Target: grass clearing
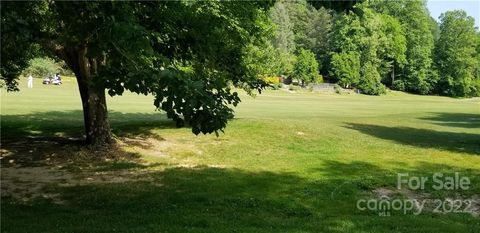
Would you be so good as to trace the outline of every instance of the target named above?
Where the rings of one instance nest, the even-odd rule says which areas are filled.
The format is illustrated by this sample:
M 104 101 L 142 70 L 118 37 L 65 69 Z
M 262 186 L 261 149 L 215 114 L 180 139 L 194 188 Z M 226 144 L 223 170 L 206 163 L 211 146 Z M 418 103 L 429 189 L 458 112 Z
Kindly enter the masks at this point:
M 91 162 L 92 156 L 78 145 L 83 130 L 80 98 L 74 79 L 66 78 L 63 86 L 43 86 L 36 78 L 33 89 L 22 88 L 20 93 L 2 93 L 2 203 L 1 232 L 286 232 L 480 232 L 480 217 L 458 213 L 440 214 L 426 211 L 416 216 L 395 211 L 388 217 L 380 216 L 377 212 L 357 210 L 358 199 L 374 197 L 379 189 L 395 190 L 398 172 L 430 177 L 436 172 L 451 174 L 458 172 L 471 179 L 469 190 L 434 190 L 430 187 L 422 191 L 413 191 L 414 195 L 428 195 L 432 198 L 477 197 L 480 193 L 480 99 L 458 99 L 430 96 L 420 96 L 394 92 L 385 96 L 341 95 L 314 93 L 289 93 L 281 91 L 267 91 L 253 99 L 245 95 L 225 133 L 218 138 L 212 135 L 195 136 L 186 128 L 177 129 L 161 112 L 155 112 L 151 97 L 128 94 L 108 99 L 111 126 L 121 142 L 118 148 L 97 154 L 121 153 L 120 158 L 100 156 L 102 161 Z M 408 195 L 401 191 L 395 195 Z

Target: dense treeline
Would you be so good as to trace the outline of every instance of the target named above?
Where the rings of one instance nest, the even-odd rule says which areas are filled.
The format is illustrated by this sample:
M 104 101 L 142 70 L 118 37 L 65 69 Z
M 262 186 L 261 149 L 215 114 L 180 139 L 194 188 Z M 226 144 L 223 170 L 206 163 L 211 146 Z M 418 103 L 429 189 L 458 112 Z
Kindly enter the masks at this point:
M 278 1 L 270 11 L 270 19 L 274 26 L 271 40 L 265 42 L 264 48 L 255 48 L 260 61 L 269 62 L 258 65 L 259 72 L 268 75 L 282 75 L 299 80 L 302 84 L 316 82 L 319 78 L 308 74 L 317 70 L 324 78 L 345 88 L 355 88 L 366 94 L 377 95 L 385 93 L 387 87 L 391 89 L 421 94 L 435 94 L 461 97 L 480 96 L 480 32 L 475 27 L 473 18 L 458 10 L 445 12 L 438 23 L 430 16 L 424 0 L 397 1 L 372 0 L 358 3 L 342 11 L 327 10 L 321 6 L 302 1 Z M 310 64 L 310 68 L 304 67 Z

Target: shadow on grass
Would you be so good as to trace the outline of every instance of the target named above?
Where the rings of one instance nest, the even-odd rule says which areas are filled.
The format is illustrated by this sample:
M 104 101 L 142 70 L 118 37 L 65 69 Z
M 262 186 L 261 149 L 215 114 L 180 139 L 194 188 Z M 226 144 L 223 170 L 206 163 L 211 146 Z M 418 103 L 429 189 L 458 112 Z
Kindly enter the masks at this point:
M 433 113 L 434 115 L 430 117 L 419 118 L 422 120 L 431 121 L 435 124 L 443 126 L 457 127 L 464 128 L 480 128 L 480 114 L 475 114 L 455 113 Z
M 438 131 L 427 129 L 420 129 L 408 127 L 391 127 L 376 125 L 363 124 L 349 123 L 346 127 L 375 137 L 396 142 L 401 144 L 414 146 L 424 148 L 430 148 L 446 150 L 454 152 L 466 153 L 476 155 L 480 155 L 480 134 L 449 132 Z
M 2 151 L 1 162 L 2 166 L 32 166 L 33 164 L 40 165 L 59 163 L 65 163 L 73 159 L 77 163 L 81 160 L 89 161 L 97 156 L 98 160 L 105 159 L 131 159 L 138 158 L 139 154 L 128 153 L 120 149 L 114 145 L 104 148 L 99 151 L 93 151 L 89 148 L 84 148 L 84 135 L 83 112 L 76 109 L 76 111 L 58 111 L 42 112 L 20 115 L 3 115 L 1 118 L 1 135 Z M 153 133 L 152 129 L 171 128 L 175 128 L 175 124 L 163 114 L 158 112 L 148 114 L 142 113 L 125 113 L 109 111 L 109 121 L 114 135 L 121 137 L 153 137 L 157 139 L 162 139 L 159 135 Z M 127 164 L 117 164 L 113 166 L 130 166 Z
M 56 139 L 62 141 L 70 138 L 70 140 L 82 140 L 84 137 L 83 112 L 78 110 L 73 111 L 57 111 L 43 112 L 21 115 L 5 115 L 1 117 L 2 133 L 2 141 L 7 140 L 19 140 L 31 138 Z M 151 134 L 150 130 L 154 128 L 174 128 L 176 125 L 163 114 L 158 112 L 154 113 L 125 113 L 109 111 L 109 119 L 113 133 L 118 136 L 127 136 L 134 135 L 145 136 Z
M 434 184 L 431 176 L 436 173 L 441 173 L 449 177 L 454 177 L 456 173 L 468 177 L 472 185 L 467 190 L 462 190 L 462 194 L 469 196 L 480 193 L 480 170 L 475 168 L 461 168 L 444 164 L 427 162 L 423 161 L 417 162 L 414 166 L 401 162 L 393 162 L 394 168 L 388 169 L 367 162 L 361 161 L 342 162 L 333 160 L 328 160 L 323 162 L 323 166 L 319 168 L 315 168 L 310 171 L 315 172 L 319 173 L 336 180 L 354 184 L 356 189 L 366 191 L 370 191 L 380 187 L 390 187 L 397 188 L 398 174 L 402 173 L 412 177 L 428 177 L 424 190 L 418 190 L 421 192 L 435 192 L 450 195 L 451 190 L 436 190 L 432 188 Z M 347 190 L 341 190 L 342 193 Z
M 131 181 L 118 184 L 91 184 L 69 187 L 56 187 L 65 203 L 57 204 L 46 201 L 38 201 L 33 204 L 23 204 L 7 200 L 2 203 L 2 232 L 168 232 L 335 232 L 467 232 L 475 228 L 480 229 L 480 223 L 472 217 L 461 215 L 439 215 L 434 218 L 429 214 L 417 216 L 397 214 L 390 217 L 380 217 L 375 213 L 358 211 L 355 202 L 366 194 L 359 188 L 361 179 L 352 179 L 345 177 L 335 177 L 336 172 L 330 171 L 332 175 L 318 180 L 302 177 L 291 173 L 251 172 L 232 168 L 228 169 L 205 167 L 184 168 L 178 167 L 150 173 L 152 181 Z M 364 175 L 385 171 L 373 165 L 369 165 Z M 341 169 L 349 169 L 350 163 L 343 163 Z M 337 167 L 327 166 L 323 169 L 340 169 Z M 352 164 L 352 170 L 358 169 L 358 164 Z

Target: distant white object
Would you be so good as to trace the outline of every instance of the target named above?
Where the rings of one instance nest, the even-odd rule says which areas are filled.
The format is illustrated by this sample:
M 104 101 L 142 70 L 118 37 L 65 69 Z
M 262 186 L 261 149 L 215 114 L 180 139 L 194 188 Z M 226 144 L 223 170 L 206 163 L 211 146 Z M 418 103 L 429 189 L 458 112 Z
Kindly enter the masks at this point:
M 46 85 L 50 84 L 51 82 L 51 81 L 50 77 L 46 76 L 43 80 L 42 83 Z
M 30 74 L 27 79 L 27 84 L 28 88 L 33 88 L 33 78 Z
M 59 79 L 54 79 L 52 82 L 52 84 L 57 85 L 61 85 L 62 83 L 63 82 Z
M 56 74 L 54 77 L 53 81 L 51 83 L 55 85 L 61 85 L 62 83 L 61 78 L 59 74 Z

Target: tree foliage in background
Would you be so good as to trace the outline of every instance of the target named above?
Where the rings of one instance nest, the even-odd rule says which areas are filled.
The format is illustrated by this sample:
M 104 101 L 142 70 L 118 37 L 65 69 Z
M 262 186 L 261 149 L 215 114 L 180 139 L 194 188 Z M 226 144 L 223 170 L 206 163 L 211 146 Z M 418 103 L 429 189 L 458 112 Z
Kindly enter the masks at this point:
M 440 75 L 440 79 L 438 85 L 438 91 L 442 94 L 452 96 L 478 96 L 480 93 L 480 79 L 475 74 L 478 69 L 478 36 L 474 24 L 474 18 L 469 16 L 464 11 L 456 10 L 443 13 L 440 17 L 441 23 L 439 36 L 435 51 L 435 63 L 438 69 Z
M 318 63 L 315 58 L 315 54 L 309 50 L 301 49 L 298 55 L 294 66 L 293 73 L 293 77 L 301 81 L 303 86 L 306 84 L 312 83 L 316 82 L 319 76 L 319 70 Z
M 30 17 L 36 10 L 37 2 L 24 2 L 16 4 L 12 3 L 9 4 L 2 2 L 1 9 L 1 42 L 0 77 L 2 82 L 0 85 L 5 87 L 9 91 L 18 91 L 18 76 L 28 65 L 29 60 L 33 59 L 38 53 L 39 47 L 30 41 L 34 34 L 29 28 L 29 22 L 33 21 L 35 23 L 42 19 Z M 22 11 L 17 11 L 17 7 L 21 8 Z M 28 20 L 24 19 L 29 16 Z
M 272 20 L 276 26 L 276 35 L 273 40 L 274 47 L 280 51 L 278 55 L 285 67 L 293 67 L 295 60 L 295 55 L 300 53 L 301 49 L 309 50 L 313 52 L 320 67 L 327 62 L 328 52 L 328 40 L 330 35 L 332 18 L 330 12 L 324 8 L 316 9 L 310 5 L 305 1 L 277 1 L 271 11 Z M 291 69 L 287 68 L 279 74 L 289 75 Z
M 328 44 L 328 38 L 331 26 L 331 17 L 330 12 L 323 8 L 316 9 L 305 1 L 285 1 L 278 4 L 284 4 L 293 27 L 292 30 L 294 34 L 294 39 L 297 54 L 302 48 L 310 50 L 316 54 L 322 52 Z
M 435 71 L 432 66 L 432 59 L 434 44 L 434 34 L 435 28 L 432 24 L 432 20 L 427 9 L 425 0 L 391 1 L 380 0 L 378 1 L 372 1 L 372 7 L 381 13 L 386 14 L 397 19 L 402 24 L 406 41 L 406 63 L 404 69 L 401 70 L 402 74 L 400 78 L 404 83 L 407 91 L 423 94 L 431 93 L 436 84 L 437 78 Z
M 272 21 L 276 27 L 275 35 L 272 41 L 274 47 L 279 50 L 282 54 L 291 53 L 295 52 L 295 36 L 293 32 L 294 25 L 291 19 L 290 13 L 287 8 L 286 2 L 278 1 L 272 8 L 270 14 Z
M 474 72 L 475 82 L 477 92 L 477 96 L 480 96 L 480 93 L 478 93 L 478 90 L 480 90 L 480 31 L 477 30 L 476 37 L 476 63 Z
M 62 71 L 62 65 L 57 62 L 54 59 L 46 57 L 38 57 L 40 58 L 35 58 L 29 61 L 28 66 L 23 72 L 23 76 L 31 75 L 34 77 L 40 78 L 44 77 L 48 75 L 53 75 Z
M 354 8 L 354 12 L 344 15 L 338 17 L 335 23 L 332 47 L 334 51 L 332 55 L 332 62 L 334 62 L 333 57 L 335 57 L 337 64 L 339 56 L 346 56 L 337 54 L 358 54 L 360 61 L 360 77 L 357 83 L 349 83 L 357 86 L 363 93 L 367 94 L 376 95 L 382 94 L 386 91 L 382 82 L 381 73 L 388 73 L 386 65 L 381 66 L 386 62 L 381 59 L 385 56 L 384 51 L 393 50 L 388 47 L 388 39 L 384 30 L 389 27 L 385 27 L 381 15 L 377 14 L 369 7 L 368 3 L 362 4 L 357 4 Z M 332 74 L 336 73 L 334 69 Z
M 380 14 L 380 18 L 382 22 L 380 31 L 380 48 L 379 55 L 382 62 L 381 63 L 380 72 L 382 76 L 383 83 L 392 87 L 396 77 L 400 76 L 399 73 L 404 67 L 407 62 L 406 57 L 406 39 L 404 30 L 402 26 L 399 21 L 395 18 L 391 16 L 384 14 Z
M 407 42 L 407 49 L 406 54 L 408 62 L 405 67 L 405 72 L 406 86 L 408 90 L 422 94 L 427 94 L 431 92 L 435 85 L 436 81 L 436 76 L 433 72 L 432 61 L 432 56 L 434 45 L 434 40 L 430 26 L 430 17 L 426 5 L 426 1 L 405 1 L 404 11 L 401 12 L 401 21 L 403 20 Z
M 300 34 L 303 36 L 298 36 L 298 44 L 300 44 L 298 47 L 307 49 L 312 51 L 315 55 L 320 67 L 326 67 L 328 60 L 329 46 L 329 42 L 332 24 L 332 19 L 331 12 L 323 8 L 317 10 L 311 6 L 307 8 L 308 19 L 305 25 L 304 32 Z
M 359 82 L 360 78 L 360 70 L 361 68 L 360 63 L 360 59 L 359 55 L 355 52 L 347 52 L 345 53 L 336 53 L 332 55 L 331 62 L 331 66 L 330 75 L 336 78 L 337 83 L 341 86 L 345 88 L 350 88 L 353 86 L 357 86 Z
M 277 51 L 270 43 L 266 43 L 261 46 L 250 44 L 245 48 L 245 52 L 244 61 L 251 75 L 264 76 L 269 76 L 276 75 L 280 66 L 280 61 L 276 55 Z

